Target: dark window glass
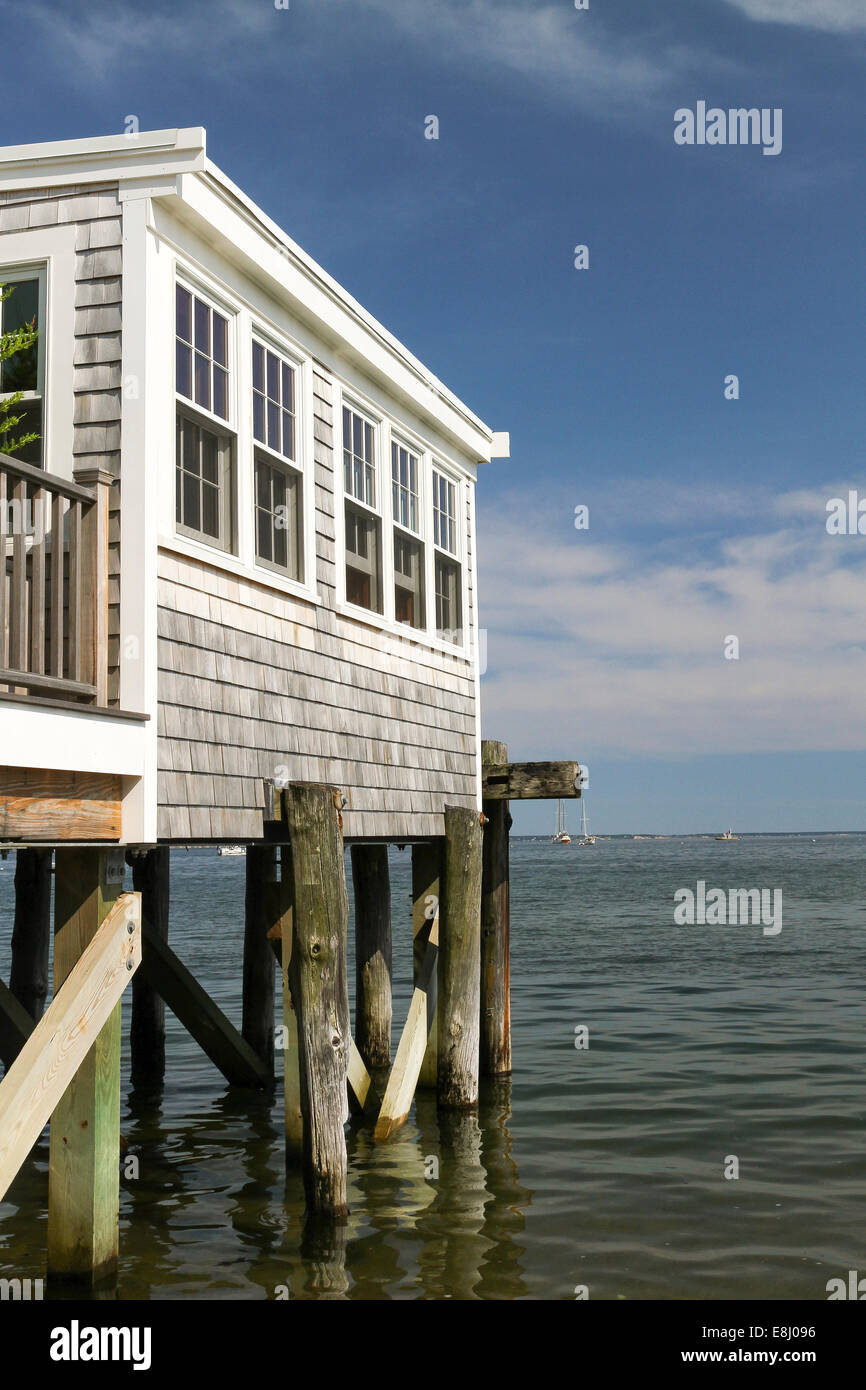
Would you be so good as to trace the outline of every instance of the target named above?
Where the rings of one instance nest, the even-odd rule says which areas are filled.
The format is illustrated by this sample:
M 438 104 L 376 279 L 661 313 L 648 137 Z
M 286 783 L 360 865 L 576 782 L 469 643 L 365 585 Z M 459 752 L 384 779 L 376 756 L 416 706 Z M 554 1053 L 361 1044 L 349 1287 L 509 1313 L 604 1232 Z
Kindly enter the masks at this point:
M 256 461 L 256 521 L 257 555 L 259 560 L 277 567 L 300 581 L 303 577 L 301 522 L 301 480 L 299 475 L 259 456 Z
M 437 634 L 444 640 L 456 643 L 462 642 L 461 596 L 460 589 L 460 566 L 455 562 L 437 553 L 435 561 L 436 621 Z
M 177 336 L 188 343 L 192 343 L 191 312 L 192 295 L 179 284 L 176 288 L 176 328 Z
M 395 614 L 397 621 L 419 628 L 425 627 L 423 588 L 423 547 L 420 541 L 412 539 L 395 529 L 394 536 L 395 596 Z
M 349 602 L 376 612 L 382 612 L 381 557 L 381 535 L 379 519 L 362 513 L 348 503 L 345 510 L 346 524 L 346 597 Z

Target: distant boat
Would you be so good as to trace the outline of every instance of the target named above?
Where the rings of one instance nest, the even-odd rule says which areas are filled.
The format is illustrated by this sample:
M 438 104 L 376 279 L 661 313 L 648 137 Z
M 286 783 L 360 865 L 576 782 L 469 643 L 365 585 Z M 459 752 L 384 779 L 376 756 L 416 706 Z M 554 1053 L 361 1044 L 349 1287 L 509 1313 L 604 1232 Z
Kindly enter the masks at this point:
M 713 837 L 718 841 L 728 841 L 739 840 L 739 836 L 733 833 L 732 829 L 728 829 L 727 831 L 720 835 Z
M 566 814 L 564 800 L 557 800 L 557 812 L 556 831 L 552 839 L 552 843 L 567 844 L 571 844 L 571 837 L 568 835 L 566 827 Z
M 596 841 L 596 837 L 589 834 L 587 825 L 586 804 L 584 799 L 582 799 L 582 818 L 581 837 L 578 842 L 578 846 L 588 846 L 595 845 Z
M 229 844 L 218 847 L 218 854 L 222 856 L 246 856 L 246 846 L 239 844 Z

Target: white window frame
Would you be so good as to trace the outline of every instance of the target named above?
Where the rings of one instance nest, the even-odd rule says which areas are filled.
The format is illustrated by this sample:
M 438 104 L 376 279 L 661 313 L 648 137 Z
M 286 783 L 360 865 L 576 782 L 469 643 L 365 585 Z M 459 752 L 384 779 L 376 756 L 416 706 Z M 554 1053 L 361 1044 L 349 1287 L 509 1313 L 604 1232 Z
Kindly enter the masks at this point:
M 0 284 L 6 285 L 36 280 L 38 284 L 38 319 L 39 327 L 37 341 L 37 391 L 24 391 L 20 405 L 26 405 L 31 402 L 39 402 L 41 406 L 40 451 L 40 461 L 38 466 L 47 471 L 48 416 L 49 408 L 46 371 L 49 330 L 48 315 L 48 263 L 44 260 L 30 262 L 18 262 L 0 267 Z M 0 399 L 9 399 L 15 392 L 0 391 Z M 16 432 L 22 432 L 22 426 L 18 426 Z
M 392 514 L 389 535 L 393 573 L 391 598 L 394 606 L 394 620 L 400 629 L 410 633 L 427 635 L 430 629 L 429 618 L 429 595 L 427 573 L 427 558 L 429 547 L 426 518 L 429 508 L 425 506 L 426 451 L 400 430 L 391 425 L 388 432 L 388 468 L 389 496 Z M 422 550 L 422 601 L 425 621 L 418 627 L 396 619 L 396 567 L 394 549 L 394 531 L 400 531 L 409 539 L 420 543 Z M 393 505 L 393 451 L 395 447 L 404 449 L 416 459 L 417 530 L 413 529 L 399 520 Z
M 466 498 L 461 477 L 436 454 L 431 454 L 428 476 L 428 485 L 430 524 L 430 558 L 428 567 L 430 602 L 429 623 L 432 634 L 442 649 L 454 652 L 467 652 L 469 644 L 468 609 L 468 580 L 466 558 Z M 461 642 L 452 642 L 440 637 L 436 623 L 435 557 L 437 553 L 458 565 L 461 614 Z M 455 549 L 452 553 L 434 540 L 434 528 L 433 481 L 437 473 L 454 487 L 455 511 L 454 520 L 455 538 Z
M 339 499 L 336 507 L 335 530 L 338 538 L 337 557 L 337 593 L 341 602 L 352 615 L 377 622 L 393 620 L 393 554 L 388 539 L 390 521 L 390 451 L 385 418 L 354 393 L 337 390 L 333 446 L 335 477 L 335 499 Z M 352 603 L 347 596 L 346 573 L 348 554 L 346 541 L 345 514 L 347 502 L 364 514 L 375 519 L 379 523 L 381 608 L 369 608 Z M 343 435 L 343 410 L 352 411 L 373 428 L 373 464 L 375 507 L 346 490 Z M 386 445 L 388 449 L 387 487 L 383 485 L 385 474 L 383 463 Z
M 277 575 L 297 591 L 306 593 L 315 586 L 316 561 L 315 538 L 315 483 L 305 427 L 311 395 L 307 388 L 306 363 L 252 319 L 249 333 L 245 335 L 248 348 L 248 415 L 252 525 L 251 561 L 255 568 L 271 575 Z M 296 578 L 278 564 L 259 558 L 257 550 L 257 492 L 256 479 L 257 457 L 260 453 L 269 464 L 298 477 L 300 489 L 299 535 L 301 550 L 301 578 Z M 252 355 L 254 343 L 273 354 L 294 372 L 294 440 L 296 456 L 293 460 L 254 437 L 254 397 Z
M 438 449 L 432 450 L 412 428 L 391 418 L 387 412 L 353 384 L 345 383 L 332 373 L 334 388 L 334 484 L 336 555 L 336 613 L 388 632 L 398 639 L 472 663 L 472 630 L 469 620 L 467 542 L 469 478 Z M 375 513 L 382 521 L 383 613 L 349 603 L 346 598 L 345 485 L 342 449 L 342 413 L 344 404 L 379 426 L 376 436 L 377 473 L 380 506 Z M 419 459 L 420 532 L 412 533 L 424 546 L 425 626 L 417 629 L 395 619 L 393 531 L 395 524 L 392 502 L 391 471 L 391 439 L 409 448 Z M 455 486 L 457 553 L 448 557 L 459 563 L 461 576 L 462 642 L 455 643 L 438 638 L 435 626 L 435 575 L 432 506 L 432 471 L 434 467 Z
M 217 540 L 187 526 L 177 518 L 176 503 L 173 507 L 173 526 L 175 535 L 212 554 L 235 556 L 239 555 L 240 535 L 239 477 L 241 466 L 241 453 L 237 406 L 239 346 L 238 316 L 236 308 L 206 287 L 177 261 L 172 281 L 172 390 L 175 420 L 174 428 L 176 440 L 176 420 L 179 413 L 213 433 L 230 437 L 230 461 L 226 467 L 227 481 L 221 483 L 220 512 L 224 520 L 224 532 Z M 177 380 L 176 348 L 177 338 L 177 290 L 178 286 L 227 320 L 227 417 L 223 417 L 179 392 Z M 177 483 L 176 443 L 174 449 L 173 498 Z M 195 350 L 192 346 L 191 383 L 194 389 L 194 362 Z M 194 343 L 194 302 L 191 308 Z

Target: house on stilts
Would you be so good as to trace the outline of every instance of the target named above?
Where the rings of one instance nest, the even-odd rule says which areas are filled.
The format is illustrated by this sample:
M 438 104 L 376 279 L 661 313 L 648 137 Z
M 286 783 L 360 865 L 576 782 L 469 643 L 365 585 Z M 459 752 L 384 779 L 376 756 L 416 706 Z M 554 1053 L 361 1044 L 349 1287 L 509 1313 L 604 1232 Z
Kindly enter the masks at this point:
M 95 960 L 113 981 L 97 1046 L 77 1062 L 72 1084 L 9 1138 L 0 1113 L 0 1193 L 52 1112 L 49 1272 L 96 1279 L 116 1261 L 116 1184 L 98 1177 L 116 1170 L 120 989 L 133 977 L 133 1066 L 140 1079 L 162 1076 L 162 1001 L 168 1001 L 231 1081 L 265 1085 L 273 1065 L 273 946 L 282 950 L 290 1039 L 286 1056 L 287 1145 L 302 1150 L 311 1208 L 339 1213 L 345 1201 L 345 1148 L 339 1153 L 347 1072 L 358 1106 L 384 1105 L 370 1074 L 391 1061 L 387 843 L 412 843 L 417 995 L 462 1018 L 458 1043 L 436 1052 L 433 1013 L 425 1007 L 391 1071 L 381 1133 L 403 1117 L 424 1057 L 443 1104 L 470 1104 L 486 1028 L 501 1062 L 507 1021 L 507 796 L 574 795 L 575 764 L 546 765 L 533 784 L 496 744 L 482 767 L 475 485 L 478 466 L 508 454 L 508 436 L 494 433 L 297 245 L 209 159 L 201 127 L 0 149 L 0 282 L 12 290 L 0 308 L 3 332 L 36 321 L 36 344 L 0 366 L 0 397 L 23 390 L 21 428 L 39 437 L 0 462 L 0 848 L 17 849 L 19 891 L 11 991 L 0 985 L 0 1054 L 7 1063 L 7 1115 L 25 1103 L 9 1086 L 37 1056 L 54 853 L 54 978 L 80 1010 Z M 243 1030 L 235 1032 L 166 943 L 170 847 L 241 842 L 248 848 Z M 342 843 L 353 845 L 359 956 L 358 1015 L 352 1037 L 341 954 L 346 930 Z M 505 840 L 484 911 L 481 906 L 482 806 Z M 124 860 L 132 865 L 134 894 L 123 893 Z M 442 872 L 453 839 L 452 871 Z

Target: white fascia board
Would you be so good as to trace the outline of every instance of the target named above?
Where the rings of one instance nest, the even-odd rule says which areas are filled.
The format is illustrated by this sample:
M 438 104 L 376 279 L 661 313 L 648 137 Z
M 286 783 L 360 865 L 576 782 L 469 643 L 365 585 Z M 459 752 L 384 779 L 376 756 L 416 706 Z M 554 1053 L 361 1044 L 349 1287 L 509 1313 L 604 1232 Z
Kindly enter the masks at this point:
M 206 165 L 205 130 L 201 127 L 187 128 L 16 146 L 0 147 L 0 191 L 22 191 L 33 188 L 164 178 L 204 169 Z
M 4 704 L 0 724 L 0 766 L 27 768 L 50 768 L 56 770 L 108 774 L 140 778 L 144 772 L 146 752 L 147 724 L 140 720 L 112 719 L 109 715 L 81 713 L 43 707 Z
M 208 160 L 205 173 L 181 177 L 176 214 L 187 219 L 230 259 L 242 262 L 254 278 L 266 277 L 278 299 L 288 297 L 302 318 L 312 319 L 319 333 L 340 350 L 413 404 L 420 413 L 430 418 L 476 462 L 490 462 L 493 432 L 392 335 Z

